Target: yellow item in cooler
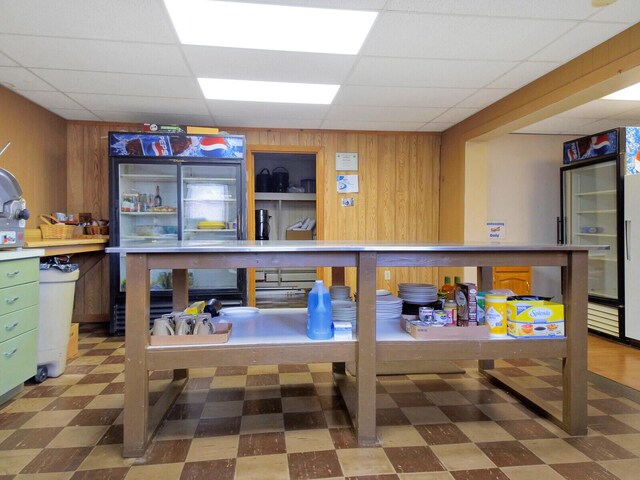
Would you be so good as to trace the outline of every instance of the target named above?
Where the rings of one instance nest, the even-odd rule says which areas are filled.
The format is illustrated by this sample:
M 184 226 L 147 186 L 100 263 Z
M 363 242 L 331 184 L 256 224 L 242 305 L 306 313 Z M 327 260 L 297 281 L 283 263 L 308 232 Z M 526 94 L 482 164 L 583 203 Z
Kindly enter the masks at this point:
M 205 306 L 205 302 L 203 301 L 196 301 L 184 310 L 185 313 L 192 315 L 196 315 L 203 312 Z
M 221 221 L 201 221 L 197 223 L 197 228 L 200 229 L 224 229 L 225 227 L 225 222 Z

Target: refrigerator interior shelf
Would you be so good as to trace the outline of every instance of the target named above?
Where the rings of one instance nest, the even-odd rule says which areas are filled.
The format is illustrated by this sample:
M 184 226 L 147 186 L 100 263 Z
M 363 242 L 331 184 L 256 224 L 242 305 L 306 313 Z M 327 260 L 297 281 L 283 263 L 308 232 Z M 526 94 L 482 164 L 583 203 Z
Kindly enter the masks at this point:
M 576 193 L 575 196 L 580 197 L 580 196 L 601 195 L 613 195 L 617 192 L 614 190 L 598 190 L 600 191 L 596 191 L 586 192 Z
M 614 209 L 609 209 L 605 210 L 592 210 L 578 211 L 575 213 L 580 214 L 591 214 L 610 213 L 616 213 L 616 210 Z
M 178 211 L 173 211 L 143 212 L 128 212 L 123 211 L 119 212 L 123 215 L 136 216 L 147 216 L 168 215 L 176 215 Z
M 233 183 L 237 182 L 235 178 L 218 178 L 210 177 L 212 178 L 198 177 L 184 177 L 183 179 L 185 183 L 198 183 L 221 182 Z
M 234 229 L 224 229 L 206 228 L 203 228 L 199 229 L 186 229 L 182 230 L 185 232 L 196 233 L 202 233 L 221 232 L 235 232 L 238 230 Z
M 160 240 L 177 239 L 177 234 L 167 234 L 165 235 L 146 236 L 140 235 L 122 235 L 121 238 L 128 240 Z
M 594 295 L 605 298 L 613 299 L 617 299 L 617 296 L 609 292 L 603 290 L 591 289 L 588 292 L 589 295 Z
M 316 193 L 292 193 L 260 192 L 255 192 L 255 200 L 272 201 L 280 200 L 287 201 L 316 201 Z
M 589 256 L 589 260 L 605 262 L 617 262 L 617 260 L 618 259 L 609 257 L 601 256 Z
M 614 234 L 607 234 L 599 233 L 601 234 L 595 233 L 580 233 L 576 232 L 573 234 L 577 236 L 592 237 L 608 237 L 615 238 L 618 237 Z
M 222 202 L 220 201 L 227 202 L 236 202 L 235 198 L 215 199 L 195 199 L 185 198 L 184 201 L 187 202 Z
M 135 181 L 156 182 L 176 182 L 176 175 L 164 175 L 154 174 L 150 175 L 142 174 L 121 174 L 120 177 L 122 179 L 127 179 Z

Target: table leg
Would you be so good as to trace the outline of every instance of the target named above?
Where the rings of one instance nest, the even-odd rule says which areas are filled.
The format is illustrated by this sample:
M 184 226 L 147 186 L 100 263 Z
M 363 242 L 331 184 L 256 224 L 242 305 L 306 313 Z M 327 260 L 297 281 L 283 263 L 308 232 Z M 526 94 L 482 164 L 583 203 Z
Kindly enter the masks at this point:
M 485 291 L 489 290 L 493 288 L 493 267 L 478 267 L 477 270 L 477 291 Z M 478 360 L 478 370 L 482 373 L 488 370 L 494 369 L 495 365 L 494 360 Z
M 563 361 L 563 422 L 571 435 L 583 435 L 587 433 L 587 365 L 588 361 L 587 348 L 587 318 L 588 288 L 587 284 L 588 274 L 588 253 L 584 251 L 570 253 L 568 257 L 568 266 L 563 268 L 562 285 L 565 308 L 565 323 L 567 342 L 567 356 Z
M 376 271 L 377 257 L 375 253 L 369 252 L 363 252 L 358 254 L 357 284 L 358 300 L 356 329 L 358 342 L 356 372 L 356 403 L 355 427 L 358 444 L 362 446 L 377 444 L 376 429 Z
M 188 305 L 188 271 L 185 269 L 172 269 L 173 302 L 172 307 L 173 311 L 177 311 L 184 310 Z M 190 375 L 188 369 L 173 369 L 173 379 L 176 380 L 186 378 Z
M 128 457 L 140 456 L 144 453 L 148 439 L 149 393 L 149 381 L 146 363 L 146 348 L 149 343 L 148 321 L 150 309 L 150 280 L 146 254 L 134 254 L 128 253 L 126 257 L 127 283 L 125 321 L 126 344 L 125 349 L 125 382 L 123 448 L 123 456 Z

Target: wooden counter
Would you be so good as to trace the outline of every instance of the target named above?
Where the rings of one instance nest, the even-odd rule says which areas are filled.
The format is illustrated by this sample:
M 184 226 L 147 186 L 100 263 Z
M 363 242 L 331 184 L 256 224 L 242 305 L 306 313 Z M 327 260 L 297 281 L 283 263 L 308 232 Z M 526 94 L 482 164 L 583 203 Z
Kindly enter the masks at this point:
M 69 255 L 79 253 L 104 251 L 109 241 L 108 236 L 101 238 L 93 238 L 85 237 L 66 239 L 35 239 L 25 238 L 24 248 L 43 248 L 45 251 L 44 256 Z
M 376 444 L 376 359 L 424 360 L 429 359 L 478 359 L 480 371 L 536 406 L 540 411 L 572 435 L 584 435 L 587 430 L 587 247 L 561 245 L 441 245 L 352 243 L 319 241 L 230 242 L 179 241 L 150 244 L 135 243 L 107 249 L 107 253 L 126 253 L 127 273 L 127 293 L 137 300 L 126 304 L 125 396 L 123 456 L 139 456 L 144 454 L 148 442 L 170 406 L 186 383 L 188 368 L 230 365 L 250 365 L 288 363 L 333 362 L 335 377 L 353 421 L 356 436 L 360 445 Z M 173 270 L 173 310 L 181 310 L 188 304 L 188 268 L 255 268 L 275 267 L 356 267 L 358 299 L 356 340 L 347 341 L 311 341 L 303 335 L 305 318 L 301 316 L 299 328 L 292 328 L 290 336 L 283 335 L 278 341 L 241 339 L 241 330 L 234 331 L 229 344 L 150 346 L 149 339 L 150 269 L 164 268 Z M 505 265 L 555 266 L 561 269 L 567 338 L 548 339 L 435 340 L 419 341 L 397 331 L 386 334 L 376 326 L 376 268 L 390 266 L 417 266 L 478 267 L 483 290 L 491 288 L 491 267 Z M 560 410 L 492 369 L 494 358 L 560 357 L 563 361 L 563 401 Z M 174 381 L 152 408 L 149 404 L 149 370 L 174 369 Z M 356 378 L 345 374 L 344 363 L 356 361 Z

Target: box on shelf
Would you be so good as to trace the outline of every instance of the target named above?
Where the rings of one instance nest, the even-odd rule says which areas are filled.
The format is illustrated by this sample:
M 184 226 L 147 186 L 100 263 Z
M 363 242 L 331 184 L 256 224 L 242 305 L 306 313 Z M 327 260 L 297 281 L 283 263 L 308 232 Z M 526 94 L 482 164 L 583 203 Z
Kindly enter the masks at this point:
M 477 326 L 477 301 L 476 297 L 477 293 L 476 283 L 456 283 L 455 292 L 455 299 L 457 306 L 457 322 L 458 326 Z
M 150 335 L 150 345 L 154 346 L 175 345 L 200 345 L 219 344 L 228 342 L 232 327 L 232 323 L 225 323 L 221 322 L 216 324 L 216 329 L 215 333 L 207 335 Z
M 67 352 L 66 356 L 67 360 L 78 354 L 78 350 L 79 324 L 77 323 L 71 323 L 70 328 L 69 340 L 68 345 Z
M 557 303 L 544 300 L 515 300 L 507 302 L 508 334 L 513 337 L 520 338 L 552 338 L 564 336 L 564 305 Z
M 402 314 L 400 322 L 401 329 L 413 337 L 419 340 L 441 340 L 468 339 L 472 340 L 477 339 L 489 339 L 489 329 L 488 325 L 481 325 L 464 327 L 458 326 L 437 327 L 420 325 L 420 321 L 416 315 L 408 315 Z
M 286 240 L 313 240 L 313 230 L 286 230 Z

